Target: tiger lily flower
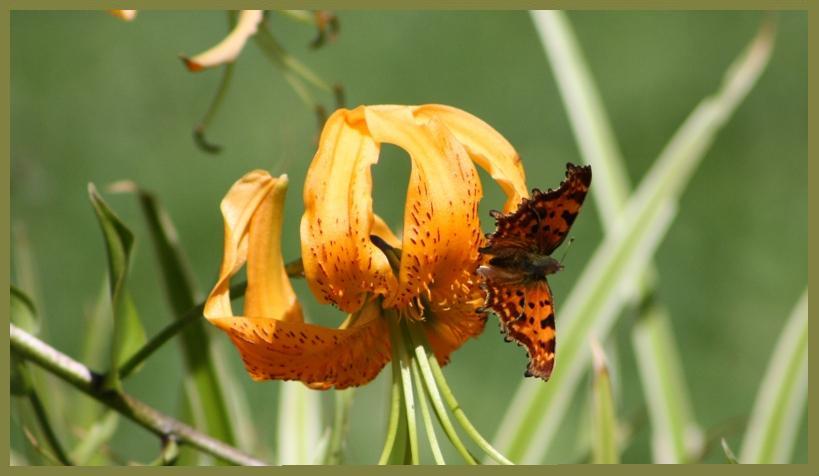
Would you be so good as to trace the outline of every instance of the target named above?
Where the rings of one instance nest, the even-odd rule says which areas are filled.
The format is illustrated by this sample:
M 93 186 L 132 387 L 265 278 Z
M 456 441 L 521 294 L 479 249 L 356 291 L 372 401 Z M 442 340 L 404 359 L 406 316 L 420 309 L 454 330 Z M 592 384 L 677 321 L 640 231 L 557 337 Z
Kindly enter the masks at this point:
M 264 171 L 254 171 L 235 183 L 221 204 L 225 223 L 225 247 L 219 280 L 207 300 L 204 314 L 209 321 L 230 335 L 253 379 L 297 379 L 314 388 L 343 388 L 365 384 L 375 377 L 392 356 L 388 319 L 404 319 L 421 326 L 439 363 L 444 365 L 453 351 L 483 330 L 487 315 L 478 311 L 484 300 L 476 270 L 483 239 L 477 209 L 483 192 L 474 163 L 482 167 L 496 180 L 508 197 L 504 209 L 512 210 L 527 194 L 523 169 L 516 151 L 498 132 L 479 119 L 459 109 L 438 105 L 416 106 L 363 106 L 353 110 L 339 109 L 326 122 L 303 188 L 305 209 L 301 222 L 301 248 L 305 279 L 318 301 L 333 304 L 350 315 L 337 329 L 305 322 L 285 271 L 280 246 L 283 201 L 287 177 L 272 178 Z M 395 144 L 408 152 L 412 163 L 403 223 L 404 237 L 400 240 L 372 210 L 372 167 L 378 160 L 381 143 Z M 229 293 L 230 278 L 247 262 L 247 288 L 243 316 L 233 316 Z M 391 262 L 383 242 L 400 252 L 400 260 Z

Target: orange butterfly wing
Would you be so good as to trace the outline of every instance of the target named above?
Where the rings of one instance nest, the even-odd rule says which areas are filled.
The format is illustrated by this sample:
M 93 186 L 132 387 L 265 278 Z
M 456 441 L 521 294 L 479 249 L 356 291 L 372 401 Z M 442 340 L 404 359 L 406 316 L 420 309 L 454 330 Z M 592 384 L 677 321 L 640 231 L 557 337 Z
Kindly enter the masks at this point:
M 496 219 L 497 225 L 496 231 L 488 236 L 487 244 L 481 251 L 488 254 L 496 255 L 516 249 L 524 249 L 548 256 L 563 242 L 581 208 L 591 182 L 591 168 L 587 166 L 577 166 L 570 163 L 567 166 L 566 177 L 557 189 L 544 192 L 535 189 L 531 198 L 523 200 L 514 213 L 508 214 L 493 211 L 492 216 Z
M 491 282 L 487 283 L 487 307 L 492 309 L 499 317 L 502 331 L 507 335 L 507 340 L 512 339 L 527 350 L 529 361 L 525 376 L 535 376 L 548 381 L 554 366 L 556 344 L 555 333 L 555 322 L 551 291 L 546 280 L 524 284 L 506 285 Z

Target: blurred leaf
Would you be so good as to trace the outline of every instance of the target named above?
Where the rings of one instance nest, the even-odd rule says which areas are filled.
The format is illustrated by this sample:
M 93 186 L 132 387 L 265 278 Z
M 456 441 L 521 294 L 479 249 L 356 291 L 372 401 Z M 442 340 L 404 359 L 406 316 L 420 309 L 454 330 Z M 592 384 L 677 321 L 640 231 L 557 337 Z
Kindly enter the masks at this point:
M 596 340 L 592 342 L 592 348 L 594 356 L 594 372 L 592 384 L 593 401 L 592 418 L 592 433 L 593 443 L 592 448 L 593 464 L 619 464 L 618 426 L 611 383 L 607 366 L 603 352 Z
M 87 465 L 92 458 L 97 454 L 104 445 L 108 443 L 113 436 L 118 426 L 119 420 L 119 416 L 116 411 L 110 410 L 106 410 L 102 416 L 96 422 L 92 424 L 81 438 L 79 442 L 71 452 L 70 459 L 79 465 Z
M 209 434 L 230 444 L 234 444 L 236 431 L 232 423 L 225 399 L 225 393 L 221 384 L 223 374 L 218 374 L 212 360 L 211 346 L 203 318 L 187 326 L 180 334 L 181 344 L 187 372 L 184 378 L 188 381 L 185 385 L 186 397 L 189 401 L 194 425 L 206 429 Z M 176 319 L 181 319 L 196 305 L 199 298 L 185 255 L 179 243 L 178 235 L 170 217 L 155 197 L 132 182 L 127 181 L 114 184 L 108 189 L 117 192 L 128 192 L 136 194 L 148 226 L 162 272 L 166 293 Z M 231 386 L 233 392 L 241 394 L 241 386 Z
M 10 319 L 12 323 L 32 334 L 38 334 L 40 329 L 40 321 L 33 302 L 24 292 L 12 285 L 10 288 Z
M 350 388 L 343 390 L 333 390 L 335 400 L 333 425 L 330 431 L 328 443 L 325 456 L 322 464 L 337 465 L 344 463 L 344 447 L 349 428 L 349 414 L 353 399 L 355 388 Z
M 313 390 L 298 381 L 279 381 L 280 391 L 279 420 L 277 436 L 278 452 L 278 462 L 282 465 L 302 465 L 313 464 L 319 456 L 315 450 L 321 434 L 321 405 L 319 391 Z
M 703 100 L 680 127 L 623 208 L 616 222 L 582 273 L 561 311 L 561 350 L 555 374 L 546 386 L 528 380 L 521 384 L 496 436 L 497 446 L 513 460 L 525 463 L 539 463 L 551 444 L 590 356 L 581 345 L 582 339 L 591 336 L 605 337 L 628 298 L 669 224 L 678 199 L 715 136 L 753 85 L 767 64 L 773 43 L 774 31 L 772 23 L 767 23 L 748 48 L 728 70 L 720 90 L 714 95 Z
M 731 464 L 738 464 L 738 461 L 734 453 L 731 449 L 726 440 L 723 437 L 721 440 L 721 445 L 724 454 L 727 460 Z
M 769 362 L 767 370 L 760 386 L 742 445 L 739 461 L 746 464 L 759 464 L 788 463 L 792 456 L 795 440 L 801 424 L 807 398 L 808 378 L 808 293 L 806 289 L 793 310 L 780 336 Z
M 652 300 L 645 306 L 633 330 L 632 336 L 640 378 L 652 421 L 652 439 L 653 461 L 659 463 L 674 463 L 693 462 L 692 458 L 700 451 L 704 441 L 703 433 L 694 420 L 680 359 L 676 346 L 668 343 L 674 342 L 671 320 L 665 309 Z
M 144 331 L 138 320 L 133 303 L 127 296 L 125 285 L 134 238 L 132 233 L 121 221 L 101 198 L 93 184 L 89 182 L 88 189 L 89 197 L 99 222 L 106 245 L 108 259 L 109 283 L 114 322 L 111 352 L 110 370 L 106 376 L 105 387 L 118 390 L 121 386 L 118 373 L 119 364 L 129 356 L 126 352 L 139 347 L 144 340 Z

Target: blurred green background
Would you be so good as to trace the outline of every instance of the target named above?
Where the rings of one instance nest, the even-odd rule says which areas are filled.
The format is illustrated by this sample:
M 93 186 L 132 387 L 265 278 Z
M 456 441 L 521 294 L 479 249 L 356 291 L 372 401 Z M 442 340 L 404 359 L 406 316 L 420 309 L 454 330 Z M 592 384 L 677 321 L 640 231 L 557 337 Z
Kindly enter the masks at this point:
M 223 227 L 217 205 L 234 180 L 255 167 L 288 174 L 291 180 L 285 222 L 284 257 L 297 258 L 301 186 L 317 142 L 316 119 L 252 41 L 236 63 L 232 87 L 208 137 L 225 147 L 220 155 L 207 155 L 195 147 L 190 132 L 205 110 L 219 80 L 219 72 L 187 73 L 176 54 L 196 53 L 216 43 L 227 31 L 224 12 L 144 12 L 132 23 L 123 23 L 102 12 L 13 12 L 11 23 L 11 217 L 17 238 L 22 231 L 34 257 L 35 297 L 44 320 L 42 336 L 60 350 L 78 358 L 84 337 L 99 330 L 86 326 L 84 316 L 104 283 L 106 266 L 103 242 L 85 190 L 89 181 L 100 187 L 127 178 L 156 193 L 172 216 L 202 293 L 213 284 L 221 256 Z M 684 195 L 678 215 L 656 256 L 660 295 L 670 310 L 697 419 L 706 429 L 741 419 L 728 441 L 736 449 L 777 336 L 807 281 L 807 20 L 803 13 L 780 14 L 777 44 L 768 70 L 715 142 Z M 336 42 L 317 51 L 308 48 L 313 29 L 272 14 L 270 28 L 288 50 L 331 82 L 340 81 L 346 89 L 348 105 L 443 103 L 460 107 L 486 120 L 508 138 L 522 156 L 530 188 L 557 186 L 567 161 L 581 162 L 553 77 L 527 12 L 340 12 L 341 32 Z M 614 125 L 632 182 L 637 184 L 667 140 L 700 99 L 716 90 L 726 67 L 754 34 L 763 17 L 761 13 L 574 12 L 569 15 Z M 523 374 L 526 353 L 501 339 L 492 316 L 483 335 L 457 351 L 445 372 L 468 415 L 484 435 L 491 438 Z M 136 234 L 138 242 L 128 283 L 150 337 L 171 320 L 146 228 L 134 197 L 105 194 L 106 199 Z M 374 382 L 356 392 L 347 456 L 350 463 L 375 463 L 386 427 L 388 369 Z M 129 392 L 173 416 L 180 413 L 181 356 L 176 341 L 159 351 L 125 386 Z M 602 236 L 593 200 L 572 229 L 575 240 L 563 271 L 550 280 L 558 305 L 558 341 L 561 303 Z M 233 348 L 226 349 L 264 444 L 275 448 L 278 382 L 252 383 Z M 620 416 L 625 419 L 645 408 L 629 336 L 631 317 L 625 316 L 616 326 L 619 365 L 615 375 Z M 404 203 L 394 187 L 405 190 L 409 161 L 386 158 L 375 169 L 375 209 L 393 225 L 399 224 Z M 144 462 L 156 456 L 156 438 L 123 420 L 111 447 L 117 453 Z M 335 326 L 341 319 L 339 312 L 317 305 L 302 281 L 295 285 L 312 321 Z M 624 454 L 624 462 L 650 462 L 649 429 L 645 424 Z M 502 193 L 486 181 L 483 214 L 502 203 Z M 807 462 L 806 428 L 803 423 L 794 461 Z M 24 442 L 12 416 L 12 447 L 19 451 Z M 567 442 L 576 433 L 577 419 L 564 419 Z M 213 331 L 214 343 L 230 347 L 226 337 Z M 71 408 L 62 408 L 62 417 L 71 429 Z M 718 448 L 705 461 L 724 462 Z M 63 405 L 75 391 L 63 386 Z M 384 155 L 401 157 L 397 150 L 385 147 Z M 13 265 L 12 283 L 21 279 Z M 567 453 L 552 460 L 572 461 Z M 318 96 L 329 107 L 333 98 Z

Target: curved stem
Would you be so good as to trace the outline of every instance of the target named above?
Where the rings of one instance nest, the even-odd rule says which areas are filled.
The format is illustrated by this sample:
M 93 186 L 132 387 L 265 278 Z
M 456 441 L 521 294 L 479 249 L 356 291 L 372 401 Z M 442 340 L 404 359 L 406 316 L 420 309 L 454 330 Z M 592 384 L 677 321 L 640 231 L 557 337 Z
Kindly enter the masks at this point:
M 411 336 L 409 340 L 413 342 L 416 359 L 421 370 L 421 374 L 429 397 L 442 428 L 452 444 L 468 464 L 478 464 L 477 460 L 469 451 L 463 443 L 457 433 L 448 416 L 430 368 L 429 360 L 434 360 L 434 355 L 428 358 L 423 346 L 418 344 Z M 415 331 L 414 326 L 405 326 L 411 328 L 409 332 L 412 333 Z
M 45 438 L 52 449 L 57 460 L 63 465 L 70 466 L 74 464 L 68 456 L 61 444 L 53 428 L 50 423 L 46 410 L 37 392 L 31 387 L 28 392 L 28 397 Z
M 431 371 L 432 376 L 454 416 L 466 433 L 477 445 L 493 459 L 499 463 L 509 465 L 514 464 L 491 445 L 477 430 L 471 423 L 458 403 L 446 380 L 434 355 L 430 352 L 428 358 L 424 359 L 426 351 L 429 347 L 425 336 L 415 328 L 410 330 L 412 340 L 415 346 L 422 368 L 424 367 L 424 363 L 428 363 L 428 367 L 424 371 Z
M 416 422 L 412 378 L 411 374 L 412 362 L 407 352 L 405 341 L 400 328 L 399 318 L 396 312 L 390 312 L 385 316 L 390 327 L 391 343 L 393 350 L 393 361 L 399 362 L 398 369 L 400 373 L 402 391 L 403 391 L 404 414 L 406 418 L 407 434 L 409 445 L 409 455 L 411 464 L 416 465 L 420 463 L 420 457 L 418 449 L 417 427 Z
M 265 463 L 237 449 L 200 432 L 177 420 L 158 411 L 124 392 L 105 390 L 102 385 L 104 379 L 102 375 L 93 372 L 85 366 L 14 325 L 10 323 L 10 348 L 21 357 L 27 359 L 75 387 L 105 405 L 115 410 L 161 438 L 175 437 L 180 444 L 185 444 L 234 464 L 258 466 Z
M 418 400 L 420 404 L 422 416 L 424 422 L 427 439 L 428 439 L 435 462 L 439 465 L 444 465 L 446 464 L 439 446 L 432 421 L 423 387 L 423 383 L 420 376 L 421 372 L 416 360 L 413 360 L 412 374 L 413 374 Z
M 392 358 L 392 365 L 391 401 L 390 410 L 390 415 L 385 443 L 377 464 L 383 465 L 388 463 L 395 445 L 396 439 L 398 432 L 401 413 L 402 394 L 400 376 L 400 367 L 396 359 Z
M 119 375 L 122 380 L 129 375 L 144 361 L 152 354 L 169 340 L 190 324 L 201 318 L 204 307 L 204 302 L 192 308 L 181 317 L 175 320 L 163 329 L 146 343 L 124 363 L 119 367 Z M 246 283 L 241 283 L 232 287 L 230 292 L 231 298 L 237 298 L 243 296 L 246 289 Z

